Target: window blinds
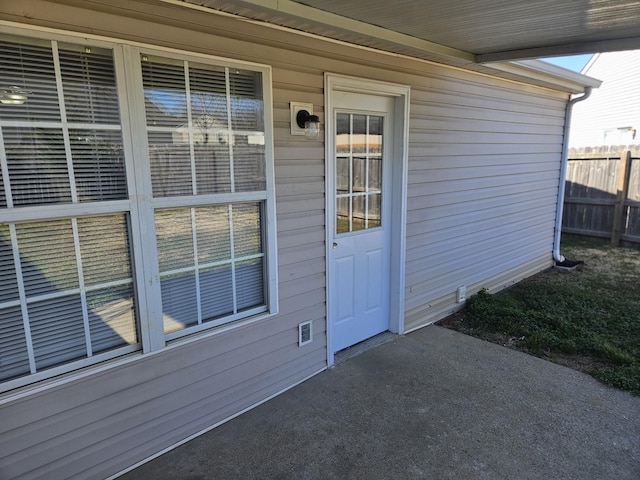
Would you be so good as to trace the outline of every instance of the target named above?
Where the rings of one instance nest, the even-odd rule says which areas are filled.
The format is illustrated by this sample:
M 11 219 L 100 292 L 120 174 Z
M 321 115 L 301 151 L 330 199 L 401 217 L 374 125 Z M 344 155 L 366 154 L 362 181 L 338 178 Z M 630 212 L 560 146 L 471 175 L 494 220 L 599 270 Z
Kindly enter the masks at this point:
M 187 61 L 176 61 L 144 54 L 141 56 L 154 198 L 177 196 L 196 196 L 215 193 L 227 194 L 220 200 L 212 200 L 213 206 L 156 209 L 155 220 L 165 333 L 170 333 L 207 322 L 225 323 L 245 310 L 255 308 L 265 309 L 261 202 L 234 202 L 234 194 L 240 192 L 260 192 L 261 199 L 266 199 L 263 110 L 260 75 L 254 72 L 204 65 Z
M 0 380 L 10 379 L 138 343 L 131 262 L 128 213 L 123 211 L 95 217 L 75 215 L 75 204 L 127 199 L 127 187 L 116 83 L 111 50 L 17 37 L 1 36 L 0 47 L 3 52 L 0 85 L 15 85 L 28 92 L 28 100 L 22 105 L 0 105 L 1 168 L 0 209 L 11 209 L 20 216 L 24 207 L 37 206 L 39 220 L 25 212 L 23 220 L 0 225 Z M 57 211 L 54 219 L 46 219 L 49 205 L 68 205 L 65 218 Z
M 0 89 L 15 86 L 28 93 L 24 104 L 0 104 L 0 381 L 16 380 L 3 385 L 27 385 L 31 378 L 40 379 L 141 349 L 141 321 L 155 339 L 171 340 L 203 328 L 220 325 L 267 311 L 267 243 L 276 232 L 267 232 L 266 212 L 272 212 L 273 193 L 267 194 L 266 148 L 262 73 L 150 52 L 131 46 L 116 49 L 36 39 L 0 34 Z M 128 138 L 121 125 L 121 115 L 129 123 L 147 128 L 147 139 Z M 162 313 L 140 316 L 138 296 L 162 306 Z M 125 65 L 138 56 L 142 75 L 126 71 L 116 73 L 114 64 Z M 145 274 L 160 278 L 159 290 L 141 280 Z M 142 91 L 129 91 L 115 79 L 126 78 L 129 88 L 141 81 Z M 123 99 L 138 99 L 140 108 L 129 110 Z M 147 155 L 126 159 L 127 152 L 140 151 L 147 147 Z M 150 175 L 152 196 L 148 196 L 145 172 Z M 136 177 L 126 166 L 136 161 Z M 134 259 L 134 251 L 146 253 Z

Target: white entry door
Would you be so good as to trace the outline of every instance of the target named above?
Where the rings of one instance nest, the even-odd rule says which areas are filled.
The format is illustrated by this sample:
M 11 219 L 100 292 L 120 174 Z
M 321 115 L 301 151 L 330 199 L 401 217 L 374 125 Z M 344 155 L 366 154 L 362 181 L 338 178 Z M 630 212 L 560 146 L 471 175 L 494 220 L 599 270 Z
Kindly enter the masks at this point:
M 392 132 L 394 102 L 391 97 L 349 92 L 334 92 L 329 144 L 332 165 L 327 194 L 333 198 L 330 227 L 332 244 L 329 250 L 329 276 L 328 281 L 331 330 L 331 349 L 336 352 L 389 329 L 391 233 L 391 173 L 393 145 Z

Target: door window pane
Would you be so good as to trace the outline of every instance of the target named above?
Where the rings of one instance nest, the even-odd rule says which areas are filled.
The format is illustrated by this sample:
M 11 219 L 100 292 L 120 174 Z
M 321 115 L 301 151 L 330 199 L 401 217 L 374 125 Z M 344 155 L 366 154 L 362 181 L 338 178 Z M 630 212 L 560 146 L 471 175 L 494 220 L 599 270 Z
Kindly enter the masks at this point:
M 380 192 L 382 185 L 382 161 L 381 157 L 370 156 L 368 162 L 368 181 L 367 192 Z
M 352 199 L 352 225 L 351 230 L 353 231 L 362 230 L 366 228 L 366 222 L 365 224 L 366 216 L 366 205 L 365 207 L 366 197 L 364 196 L 354 196 Z
M 380 227 L 382 223 L 381 213 L 382 189 L 382 136 L 383 116 L 337 113 L 336 155 L 336 233 L 343 233 Z
M 343 233 L 351 231 L 350 220 L 351 217 L 350 212 L 350 204 L 351 196 L 343 196 L 336 199 L 336 229 L 337 233 Z
M 337 154 L 351 153 L 351 117 L 349 114 L 341 113 L 336 114 L 336 150 Z
M 343 194 L 350 192 L 351 179 L 350 181 L 350 157 L 337 157 L 336 162 L 336 186 L 337 194 Z
M 368 203 L 367 216 L 368 228 L 373 228 L 381 225 L 381 195 L 378 194 L 368 195 Z

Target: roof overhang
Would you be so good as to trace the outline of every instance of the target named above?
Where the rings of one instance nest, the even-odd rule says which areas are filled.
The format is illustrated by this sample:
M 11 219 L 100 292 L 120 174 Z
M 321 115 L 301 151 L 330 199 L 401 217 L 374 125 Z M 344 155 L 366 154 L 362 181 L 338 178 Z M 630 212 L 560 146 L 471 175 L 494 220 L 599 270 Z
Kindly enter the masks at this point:
M 395 2 L 383 0 L 162 0 L 169 3 L 195 6 L 204 10 L 223 12 L 248 20 L 295 30 L 333 40 L 409 57 L 446 64 L 502 77 L 578 93 L 588 86 L 597 87 L 599 82 L 560 68 L 548 69 L 546 63 L 529 60 L 542 57 L 640 48 L 640 0 L 512 0 L 508 3 L 501 0 L 456 0 L 399 0 Z

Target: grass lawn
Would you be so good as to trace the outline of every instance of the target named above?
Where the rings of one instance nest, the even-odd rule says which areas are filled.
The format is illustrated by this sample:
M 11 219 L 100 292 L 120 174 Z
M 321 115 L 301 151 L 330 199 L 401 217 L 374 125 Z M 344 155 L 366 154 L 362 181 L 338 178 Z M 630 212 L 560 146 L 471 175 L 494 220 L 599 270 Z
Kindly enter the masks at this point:
M 483 291 L 470 298 L 466 309 L 442 321 L 442 326 L 526 352 L 588 373 L 608 385 L 640 395 L 640 248 L 612 248 L 603 242 L 563 238 L 561 250 L 568 259 L 585 261 L 581 269 L 567 273 L 550 269 L 495 295 L 490 295 Z

